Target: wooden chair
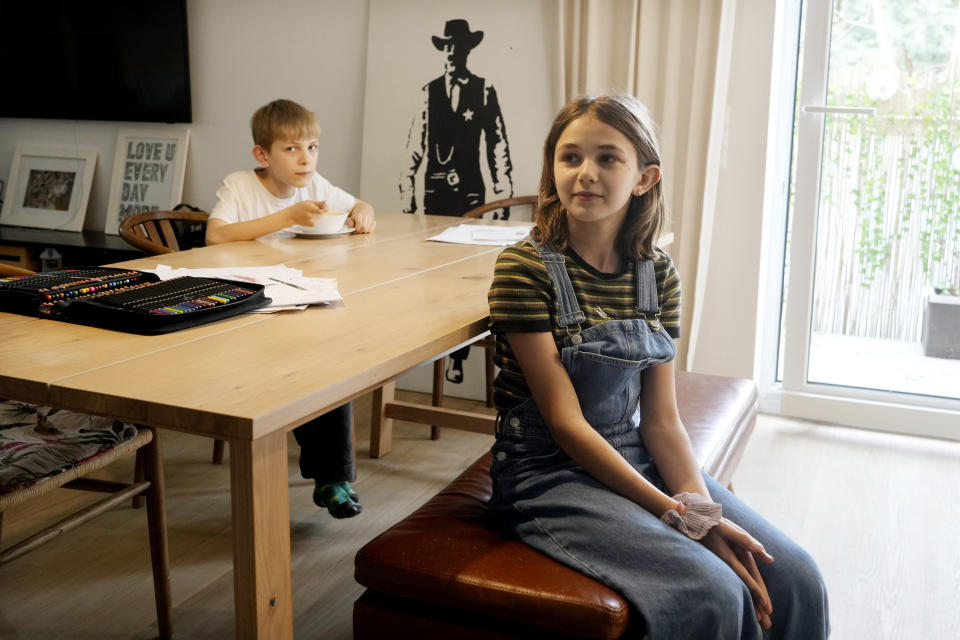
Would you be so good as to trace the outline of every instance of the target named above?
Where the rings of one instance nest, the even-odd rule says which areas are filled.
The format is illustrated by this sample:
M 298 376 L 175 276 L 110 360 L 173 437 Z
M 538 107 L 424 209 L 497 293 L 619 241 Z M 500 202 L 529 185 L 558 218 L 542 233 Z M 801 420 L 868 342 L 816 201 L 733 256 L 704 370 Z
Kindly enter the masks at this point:
M 520 196 L 493 201 L 474 208 L 464 214 L 464 218 L 481 218 L 485 213 L 514 206 L 530 206 L 534 211 L 538 202 L 538 196 Z M 493 360 L 495 349 L 495 340 L 493 336 L 488 334 L 473 343 L 483 347 L 485 356 L 485 375 L 486 407 L 493 407 L 493 384 L 495 376 L 495 366 Z M 432 406 L 442 406 L 445 377 L 446 357 L 441 357 L 434 362 L 432 393 Z M 431 425 L 431 440 L 439 439 L 439 428 Z
M 534 195 L 532 196 L 521 196 L 502 199 L 494 201 L 481 205 L 470 210 L 464 214 L 464 218 L 479 218 L 491 211 L 517 206 L 530 206 L 534 211 L 538 203 L 538 196 Z
M 121 237 L 136 248 L 148 255 L 157 255 L 176 252 L 190 248 L 192 246 L 184 246 L 184 239 L 189 236 L 194 236 L 193 245 L 202 246 L 203 242 L 202 236 L 209 214 L 205 212 L 182 210 L 172 211 L 150 211 L 132 215 L 121 222 L 119 230 Z
M 0 552 L 0 567 L 131 498 L 145 495 L 159 637 L 166 639 L 172 636 L 170 579 L 164 499 L 164 485 L 159 441 L 153 429 L 123 424 L 104 418 L 94 418 L 81 414 L 21 403 L 5 402 L 5 412 L 17 411 L 15 419 L 28 414 L 37 422 L 37 427 L 30 427 L 30 421 L 4 429 L 5 439 L 0 442 L 8 446 L 0 449 L 0 521 L 2 527 L 3 512 L 10 507 L 27 503 L 34 498 L 59 488 L 110 493 L 109 497 L 70 515 Z M 79 429 L 80 436 L 68 442 L 57 429 L 50 430 L 48 420 L 55 414 L 70 421 L 85 420 L 85 429 L 99 428 L 103 434 L 122 434 L 126 439 L 116 436 L 117 442 L 100 444 L 100 451 L 90 440 L 92 431 Z M 88 478 L 88 474 L 128 455 L 136 455 L 138 467 L 142 470 L 133 482 L 126 483 Z M 29 431 L 40 431 L 42 422 L 46 425 L 42 438 L 21 435 Z M 56 457 L 56 469 L 45 469 L 35 456 L 46 462 Z M 55 456 L 44 456 L 43 448 L 56 451 Z M 61 441 L 56 441 L 57 433 L 61 434 Z M 101 443 L 108 438 L 99 435 Z
M 171 253 L 202 245 L 207 220 L 209 216 L 207 212 L 183 210 L 161 211 L 140 212 L 124 219 L 120 224 L 120 235 L 129 243 L 149 256 Z M 225 440 L 215 439 L 211 461 L 215 464 L 222 464 L 225 446 Z M 193 236 L 189 246 L 182 246 L 186 236 Z

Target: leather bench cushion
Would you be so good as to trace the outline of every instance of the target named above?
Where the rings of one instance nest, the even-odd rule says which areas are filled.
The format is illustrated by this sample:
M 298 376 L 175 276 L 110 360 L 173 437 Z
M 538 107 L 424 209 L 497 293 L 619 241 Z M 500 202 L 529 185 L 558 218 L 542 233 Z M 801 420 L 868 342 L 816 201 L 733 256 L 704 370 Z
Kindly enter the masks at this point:
M 538 553 L 499 529 L 486 507 L 491 491 L 489 452 L 419 509 L 364 546 L 355 557 L 355 579 L 370 590 L 462 610 L 497 616 L 572 635 L 600 638 L 620 638 L 629 623 L 629 607 L 620 595 L 603 585 Z M 750 381 L 681 372 L 676 379 L 681 414 L 699 460 L 706 470 L 726 484 L 741 454 L 755 420 L 756 388 Z
M 592 629 L 612 629 L 612 634 L 604 637 L 616 638 L 625 630 L 629 617 L 626 602 L 611 589 L 537 552 L 500 530 L 486 506 L 491 490 L 489 471 L 491 457 L 488 452 L 430 501 L 366 545 L 358 552 L 355 563 L 356 581 L 372 590 L 451 607 L 496 615 L 518 621 L 537 620 L 538 626 L 585 635 Z
M 353 612 L 353 639 L 358 640 L 381 640 L 389 638 L 406 638 L 472 640 L 584 640 L 583 635 L 572 635 L 551 629 L 539 628 L 514 620 L 507 621 L 490 615 L 474 614 L 434 604 L 366 590 L 355 602 Z M 633 635 L 633 625 L 628 629 L 624 637 L 639 637 L 643 635 L 642 623 L 638 634 Z
M 676 392 L 680 416 L 691 440 L 696 458 L 706 472 L 723 485 L 729 484 L 755 426 L 758 395 L 756 386 L 751 380 L 685 372 L 678 372 L 676 376 Z

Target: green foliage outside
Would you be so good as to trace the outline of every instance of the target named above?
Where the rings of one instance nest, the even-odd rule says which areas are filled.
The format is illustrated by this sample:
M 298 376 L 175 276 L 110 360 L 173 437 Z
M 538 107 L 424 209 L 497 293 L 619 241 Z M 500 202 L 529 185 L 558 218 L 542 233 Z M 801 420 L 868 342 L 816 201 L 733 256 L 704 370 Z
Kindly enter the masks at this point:
M 930 286 L 947 289 L 960 287 L 960 34 L 960 0 L 836 0 L 832 30 L 828 104 L 876 107 L 876 116 L 828 116 L 825 123 L 823 192 L 824 204 L 835 207 L 839 196 L 857 208 L 857 252 L 861 285 L 869 288 L 907 236 L 919 237 L 919 264 Z M 842 180 L 847 186 L 830 183 Z

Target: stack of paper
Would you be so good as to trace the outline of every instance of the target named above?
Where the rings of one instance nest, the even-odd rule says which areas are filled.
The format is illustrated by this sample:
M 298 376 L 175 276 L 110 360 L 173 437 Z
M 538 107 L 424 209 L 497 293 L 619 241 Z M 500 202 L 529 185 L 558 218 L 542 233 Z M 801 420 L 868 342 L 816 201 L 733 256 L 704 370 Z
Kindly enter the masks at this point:
M 254 312 L 269 313 L 289 309 L 303 309 L 310 305 L 323 305 L 342 300 L 337 287 L 337 281 L 333 278 L 313 278 L 304 276 L 300 270 L 291 268 L 282 265 L 192 269 L 186 268 L 175 268 L 165 265 L 159 265 L 153 271 L 163 280 L 184 276 L 216 278 L 248 282 L 264 285 L 264 295 L 272 300 L 270 304 L 255 310 Z
M 434 241 L 465 244 L 500 246 L 507 246 L 518 242 L 528 235 L 533 223 L 520 225 L 506 226 L 492 225 L 462 224 L 444 229 L 441 233 L 428 239 Z

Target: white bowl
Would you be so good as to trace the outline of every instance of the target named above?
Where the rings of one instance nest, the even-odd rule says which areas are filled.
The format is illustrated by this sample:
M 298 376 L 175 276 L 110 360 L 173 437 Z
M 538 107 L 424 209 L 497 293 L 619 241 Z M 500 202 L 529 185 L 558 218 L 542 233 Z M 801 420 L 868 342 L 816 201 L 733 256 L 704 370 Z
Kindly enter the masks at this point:
M 322 213 L 317 219 L 313 226 L 297 225 L 293 226 L 294 233 L 323 235 L 324 234 L 332 234 L 340 231 L 344 224 L 348 214 L 344 212 L 334 211 Z

